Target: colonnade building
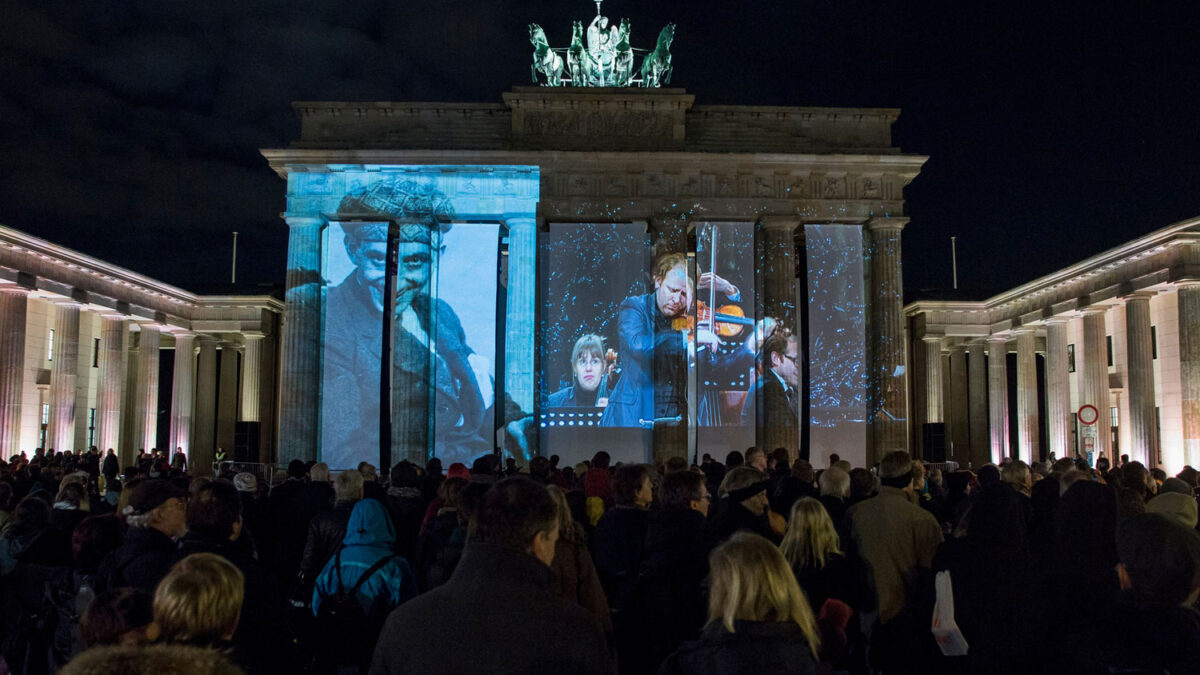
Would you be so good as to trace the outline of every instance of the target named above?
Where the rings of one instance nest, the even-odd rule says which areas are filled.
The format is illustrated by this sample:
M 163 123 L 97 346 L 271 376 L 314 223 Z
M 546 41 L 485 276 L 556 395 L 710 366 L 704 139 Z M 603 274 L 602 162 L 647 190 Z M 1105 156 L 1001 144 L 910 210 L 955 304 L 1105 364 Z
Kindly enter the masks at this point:
M 944 458 L 975 467 L 1007 457 L 1032 460 L 1088 455 L 1113 459 L 1125 454 L 1149 467 L 1161 466 L 1172 476 L 1186 465 L 1200 465 L 1200 218 L 1179 222 L 986 300 L 975 302 L 921 300 L 905 306 L 912 367 L 909 378 L 915 423 L 909 429 L 912 446 L 928 458 Z
M 123 467 L 132 461 L 139 449 L 184 450 L 195 467 L 207 467 L 217 446 L 257 460 L 274 454 L 278 339 L 283 303 L 272 296 L 201 296 L 7 227 L 0 227 L 0 454 L 6 457 L 40 448 L 64 451 L 93 447 L 117 450 Z

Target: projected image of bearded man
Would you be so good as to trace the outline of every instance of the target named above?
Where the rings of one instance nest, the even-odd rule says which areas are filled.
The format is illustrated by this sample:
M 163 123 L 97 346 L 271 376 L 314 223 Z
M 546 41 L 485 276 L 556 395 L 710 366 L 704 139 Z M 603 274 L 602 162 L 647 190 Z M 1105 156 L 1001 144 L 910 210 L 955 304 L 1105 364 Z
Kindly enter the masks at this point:
M 441 235 L 450 225 L 401 224 L 399 228 L 395 302 L 392 315 L 394 335 L 392 394 L 393 458 L 420 457 L 426 453 L 429 432 L 435 434 L 434 454 L 446 461 L 461 461 L 490 450 L 490 410 L 494 402 L 488 361 L 468 348 L 459 315 L 443 300 L 430 298 L 428 287 Z M 364 460 L 377 455 L 379 444 L 379 412 L 383 317 L 386 285 L 387 224 L 376 223 L 345 225 L 345 249 L 356 270 L 327 294 L 325 416 L 325 440 L 344 438 L 343 448 Z

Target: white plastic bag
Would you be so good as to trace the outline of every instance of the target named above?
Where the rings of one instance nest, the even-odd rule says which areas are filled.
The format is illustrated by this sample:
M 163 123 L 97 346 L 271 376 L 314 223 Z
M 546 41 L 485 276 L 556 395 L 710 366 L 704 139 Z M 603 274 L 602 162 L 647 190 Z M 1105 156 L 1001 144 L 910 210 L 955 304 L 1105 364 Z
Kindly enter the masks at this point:
M 937 573 L 935 580 L 936 599 L 933 613 L 931 630 L 940 649 L 945 656 L 965 656 L 968 652 L 968 645 L 954 618 L 954 607 L 953 590 L 949 571 L 942 571 Z

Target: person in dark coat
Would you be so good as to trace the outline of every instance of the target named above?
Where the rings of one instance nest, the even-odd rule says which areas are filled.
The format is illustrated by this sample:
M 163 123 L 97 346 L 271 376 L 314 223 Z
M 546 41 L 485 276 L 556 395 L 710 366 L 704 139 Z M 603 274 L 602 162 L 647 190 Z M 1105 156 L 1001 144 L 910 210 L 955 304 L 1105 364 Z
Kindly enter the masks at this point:
M 314 514 L 306 489 L 307 466 L 299 459 L 290 461 L 287 470 L 287 479 L 272 489 L 268 501 L 268 508 L 273 536 L 271 560 L 275 567 L 277 578 L 288 583 L 296 576 L 306 543 L 309 523 Z
M 12 523 L 0 540 L 0 577 L 11 573 L 20 562 L 49 566 L 65 565 L 71 560 L 70 537 L 59 528 L 53 526 L 51 510 L 47 502 L 36 494 L 32 494 L 19 502 L 12 512 Z
M 841 547 L 841 539 L 828 513 L 819 501 L 812 498 L 802 498 L 794 504 L 789 517 L 788 528 L 781 544 L 781 550 L 790 565 L 797 580 L 815 612 L 819 612 L 827 599 L 839 600 L 854 608 L 861 605 L 856 583 L 857 578 Z
M 111 481 L 116 478 L 120 472 L 120 467 L 119 460 L 111 447 L 107 452 L 102 463 L 102 472 L 107 482 Z
M 91 515 L 90 505 L 87 490 L 82 483 L 73 482 L 62 485 L 55 499 L 52 509 L 51 524 L 65 532 L 69 536 L 78 524 Z
M 317 514 L 311 521 L 303 555 L 300 566 L 300 572 L 306 583 L 310 585 L 341 545 L 346 533 L 346 529 L 354 504 L 362 499 L 363 489 L 362 475 L 356 471 L 345 471 L 338 474 L 334 487 L 335 501 L 332 509 Z
M 176 539 L 186 534 L 186 493 L 162 479 L 149 479 L 136 486 L 126 509 L 127 533 L 123 544 L 106 558 L 99 571 L 107 589 L 126 587 L 140 588 L 152 593 L 176 560 Z
M 555 485 L 546 487 L 555 501 L 559 520 L 559 536 L 555 546 L 555 556 L 551 565 L 554 581 L 555 596 L 579 605 L 591 613 L 606 635 L 613 632 L 611 613 L 597 573 L 587 548 L 587 536 L 582 527 L 574 521 L 563 491 Z
M 394 609 L 382 630 L 370 669 L 371 675 L 470 675 L 474 673 L 565 673 L 612 675 L 612 665 L 602 631 L 586 610 L 554 596 L 550 566 L 558 533 L 558 514 L 553 500 L 543 487 L 521 476 L 501 480 L 485 495 L 476 515 L 472 538 L 453 577 L 445 584 Z
M 654 499 L 648 469 L 643 465 L 630 464 L 619 467 L 613 474 L 613 494 L 616 505 L 601 516 L 591 537 L 592 556 L 610 606 L 615 614 L 620 612 L 632 593 L 640 564 L 648 522 L 648 508 Z
M 697 641 L 685 643 L 665 661 L 659 672 L 663 675 L 730 675 L 746 673 L 779 673 L 791 675 L 814 674 L 820 642 L 813 614 L 787 563 L 779 549 L 767 539 L 749 532 L 738 532 L 713 552 L 710 558 L 712 588 L 709 604 L 709 623 Z
M 227 560 L 240 570 L 244 578 L 242 615 L 246 620 L 239 621 L 232 638 L 233 660 L 249 674 L 275 672 L 292 664 L 291 645 L 287 632 L 284 600 L 272 575 L 254 559 L 252 546 L 240 537 L 243 533 L 240 498 L 235 487 L 225 482 L 212 482 L 198 489 L 187 505 L 187 532 L 180 540 L 177 555 L 179 561 L 194 553 L 213 553 Z
M 981 489 L 967 516 L 967 532 L 964 538 L 946 540 L 939 548 L 932 565 L 933 572 L 949 570 L 953 591 L 955 620 L 969 645 L 967 668 L 973 673 L 995 673 L 1028 672 L 1033 666 L 1025 650 L 1013 649 L 1013 645 L 1022 643 L 1022 622 L 1027 621 L 1030 598 L 1026 596 L 1032 574 L 1032 563 L 1021 495 L 1004 483 L 993 483 Z
M 1095 653 L 1107 672 L 1168 673 L 1195 672 L 1200 665 L 1200 615 L 1194 607 L 1195 598 L 1200 591 L 1200 539 L 1194 531 L 1156 513 L 1131 517 L 1119 524 L 1116 543 L 1120 562 L 1117 568 L 1121 589 L 1109 611 L 1089 624 L 1096 630 Z
M 744 530 L 756 533 L 778 543 L 781 538 L 772 529 L 766 517 L 769 482 L 763 473 L 749 466 L 740 466 L 728 473 L 722 485 L 725 494 L 721 496 L 719 511 L 709 524 L 709 538 L 716 543 L 722 542 L 737 532 Z
M 417 544 L 421 522 L 425 513 L 426 505 L 421 488 L 422 480 L 417 466 L 405 460 L 398 463 L 391 469 L 389 485 L 386 491 L 386 505 L 396 529 L 397 539 L 397 552 L 409 560 L 415 560 Z
M 685 641 L 696 639 L 707 618 L 707 592 L 705 580 L 709 572 L 708 557 L 713 547 L 706 531 L 707 515 L 711 501 L 704 474 L 692 471 L 681 471 L 664 476 L 658 498 L 663 509 L 652 513 L 647 531 L 645 549 L 631 612 L 634 616 L 635 635 L 619 658 L 622 673 L 655 673 L 662 661 Z
M 1089 479 L 1091 475 L 1072 472 L 1064 476 L 1064 482 L 1070 484 L 1060 498 L 1054 517 L 1054 552 L 1046 569 L 1041 571 L 1034 584 L 1027 616 L 1038 616 L 1040 625 L 1079 627 L 1086 626 L 1108 611 L 1120 587 L 1116 567 L 1118 560 L 1116 546 L 1117 500 L 1113 489 Z M 1040 631 L 1030 626 L 1025 641 L 1031 656 L 1045 672 L 1078 672 L 1085 666 L 1080 662 L 1094 643 L 1086 636 L 1073 631 L 1063 636 L 1051 631 Z
M 422 533 L 418 542 L 414 571 L 417 575 L 419 589 L 423 591 L 431 587 L 428 583 L 431 573 L 458 530 L 461 521 L 460 506 L 460 499 L 462 492 L 468 485 L 467 479 L 455 477 L 443 481 L 438 490 L 438 501 L 441 505 L 429 524 Z

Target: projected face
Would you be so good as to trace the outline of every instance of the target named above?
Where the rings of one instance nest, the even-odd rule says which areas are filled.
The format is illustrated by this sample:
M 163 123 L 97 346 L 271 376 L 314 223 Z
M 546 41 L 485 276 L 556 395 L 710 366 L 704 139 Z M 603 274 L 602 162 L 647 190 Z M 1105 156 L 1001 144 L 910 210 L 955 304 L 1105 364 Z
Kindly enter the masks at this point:
M 664 277 L 655 279 L 656 304 L 663 315 L 670 318 L 682 315 L 690 305 L 691 295 L 690 286 L 685 266 L 679 266 L 670 270 Z
M 345 242 L 347 253 L 356 268 L 355 272 L 358 276 L 363 286 L 368 289 L 376 309 L 382 312 L 384 297 L 384 287 L 386 272 L 386 240 L 361 239 L 353 239 L 348 236 Z
M 410 306 L 415 296 L 424 291 L 430 277 L 431 261 L 431 247 L 421 242 L 401 242 L 398 246 L 398 255 L 396 313 L 402 312 Z
M 603 376 L 605 364 L 599 354 L 589 353 L 581 353 L 574 364 L 574 371 L 576 379 L 580 388 L 588 392 L 595 392 L 599 387 Z
M 794 336 L 787 341 L 787 348 L 784 354 L 772 353 L 772 368 L 790 387 L 797 387 L 799 375 L 798 358 L 798 340 Z

